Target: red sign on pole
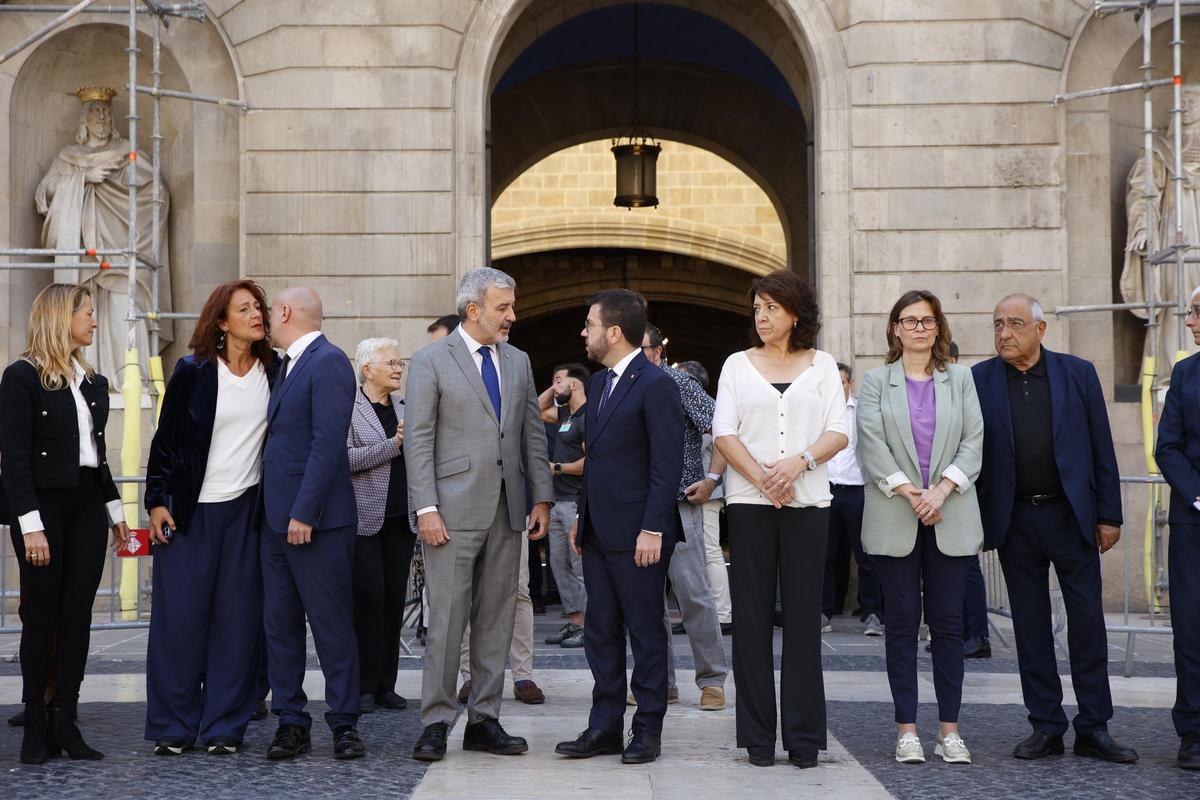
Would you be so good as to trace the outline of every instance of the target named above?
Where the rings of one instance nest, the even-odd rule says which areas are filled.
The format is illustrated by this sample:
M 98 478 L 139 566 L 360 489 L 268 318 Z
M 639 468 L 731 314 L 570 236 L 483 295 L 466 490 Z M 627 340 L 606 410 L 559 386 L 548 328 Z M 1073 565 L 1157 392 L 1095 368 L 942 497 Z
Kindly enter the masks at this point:
M 126 547 L 117 552 L 118 557 L 144 557 L 150 555 L 150 550 L 149 529 L 145 528 L 134 528 L 130 530 L 130 538 Z

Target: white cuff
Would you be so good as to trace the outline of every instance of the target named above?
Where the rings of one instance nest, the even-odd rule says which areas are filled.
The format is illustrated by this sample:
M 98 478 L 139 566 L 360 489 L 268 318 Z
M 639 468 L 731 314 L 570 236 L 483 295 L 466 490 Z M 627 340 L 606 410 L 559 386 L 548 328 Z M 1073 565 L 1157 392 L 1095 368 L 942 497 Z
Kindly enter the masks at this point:
M 428 513 L 437 511 L 437 506 L 428 506 L 417 510 L 416 516 L 419 517 Z
M 25 534 L 40 531 L 44 531 L 44 526 L 39 511 L 36 509 L 18 517 L 18 524 L 22 533 Z
M 662 532 L 654 531 L 644 530 L 641 532 L 650 534 L 660 538 L 663 536 Z
M 123 510 L 123 502 L 119 499 L 106 502 L 106 508 L 110 523 L 110 527 L 126 521 Z
M 1193 507 L 1198 511 L 1200 511 L 1200 500 L 1198 500 L 1193 503 Z
M 971 483 L 969 479 L 957 466 L 951 464 L 942 472 L 942 477 L 950 479 L 956 484 L 956 491 L 961 494 L 969 488 Z
M 900 486 L 912 482 L 905 473 L 899 471 L 886 477 L 879 481 L 878 486 L 885 496 L 890 497 L 894 495 L 894 490 Z

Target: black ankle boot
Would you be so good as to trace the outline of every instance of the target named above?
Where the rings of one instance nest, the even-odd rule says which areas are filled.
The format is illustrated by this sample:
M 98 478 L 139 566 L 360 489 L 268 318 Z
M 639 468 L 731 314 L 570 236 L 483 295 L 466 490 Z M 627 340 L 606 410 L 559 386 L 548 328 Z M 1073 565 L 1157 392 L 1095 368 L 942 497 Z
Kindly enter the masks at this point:
M 86 745 L 76 724 L 77 710 L 77 702 L 56 702 L 54 704 L 54 734 L 63 751 L 73 760 L 101 760 L 104 754 Z
M 28 764 L 40 764 L 48 761 L 47 741 L 47 723 L 45 702 L 41 701 L 25 703 L 25 721 L 20 756 L 21 763 Z
M 51 704 L 46 706 L 46 746 L 48 758 L 52 759 L 61 756 L 62 750 L 55 733 L 55 715 L 53 705 Z

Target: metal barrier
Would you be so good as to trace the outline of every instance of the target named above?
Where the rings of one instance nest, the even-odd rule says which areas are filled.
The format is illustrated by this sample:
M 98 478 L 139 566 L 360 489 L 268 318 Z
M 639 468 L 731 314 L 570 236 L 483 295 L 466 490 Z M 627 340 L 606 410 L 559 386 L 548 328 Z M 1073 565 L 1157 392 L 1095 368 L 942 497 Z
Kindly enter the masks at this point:
M 1165 481 L 1160 475 L 1146 476 L 1121 476 L 1122 506 L 1125 516 L 1120 545 L 1122 556 L 1122 622 L 1115 624 L 1106 624 L 1108 634 L 1124 634 L 1126 638 L 1124 675 L 1131 678 L 1136 637 L 1140 634 L 1160 635 L 1173 633 L 1171 624 L 1162 622 L 1161 598 L 1167 593 L 1169 586 L 1163 534 L 1166 524 L 1164 491 Z M 985 582 L 989 615 L 1011 618 L 1005 581 L 996 550 L 981 554 L 981 567 Z M 1131 543 L 1139 533 L 1143 544 L 1143 571 L 1147 588 L 1147 605 L 1150 624 L 1140 625 L 1131 623 L 1131 584 L 1130 565 L 1133 558 Z M 1057 583 L 1057 576 L 1052 570 L 1050 586 L 1055 644 L 1062 652 L 1067 652 L 1060 636 L 1067 623 L 1062 593 Z M 1133 486 L 1146 486 L 1148 490 L 1144 512 L 1133 520 L 1131 496 Z M 989 625 L 1004 643 L 1003 636 L 990 618 Z
M 120 586 L 121 558 L 107 548 L 107 582 L 103 579 L 94 604 L 92 630 L 135 629 L 149 627 L 151 585 L 149 560 L 145 558 L 138 558 L 136 602 L 134 608 L 121 609 Z M 21 625 L 16 610 L 19 594 L 18 560 L 24 554 L 14 552 L 9 526 L 0 524 L 0 634 L 21 632 Z M 118 483 L 143 485 L 146 478 L 135 476 L 119 476 L 113 479 Z M 107 621 L 95 621 L 98 615 L 103 617 L 105 613 L 101 607 L 107 602 Z M 131 520 L 130 527 L 141 527 L 138 520 Z

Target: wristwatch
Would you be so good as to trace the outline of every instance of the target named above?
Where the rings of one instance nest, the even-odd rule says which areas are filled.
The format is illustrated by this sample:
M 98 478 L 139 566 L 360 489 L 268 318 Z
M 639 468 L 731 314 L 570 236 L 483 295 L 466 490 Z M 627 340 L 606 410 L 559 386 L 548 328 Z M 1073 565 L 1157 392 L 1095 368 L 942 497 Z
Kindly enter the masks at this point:
M 709 472 L 704 476 L 708 479 L 714 482 L 715 486 L 720 487 L 723 483 L 723 476 L 715 473 Z
M 806 450 L 801 454 L 807 465 L 807 469 L 810 471 L 815 470 L 817 466 L 817 462 L 815 458 L 809 450 Z
M 563 474 L 563 465 L 560 463 L 553 463 L 553 474 L 557 476 Z

